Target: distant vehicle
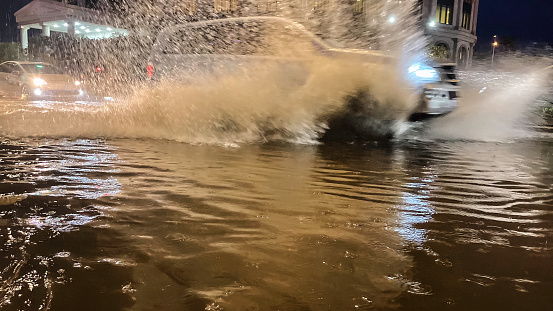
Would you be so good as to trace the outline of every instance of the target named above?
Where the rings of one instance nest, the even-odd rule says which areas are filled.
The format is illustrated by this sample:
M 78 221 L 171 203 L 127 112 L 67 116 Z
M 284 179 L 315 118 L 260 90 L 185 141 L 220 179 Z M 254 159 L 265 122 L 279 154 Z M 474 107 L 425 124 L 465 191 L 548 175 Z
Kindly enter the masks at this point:
M 70 97 L 78 97 L 84 94 L 80 81 L 64 73 L 53 65 L 43 62 L 11 61 L 0 63 L 0 95 L 7 97 L 12 97 L 24 99 L 31 98 Z
M 152 49 L 146 70 L 149 80 L 170 79 L 191 83 L 204 73 L 215 75 L 236 72 L 250 63 L 273 62 L 281 66 L 286 81 L 302 82 L 302 75 L 307 75 L 298 64 L 303 60 L 308 60 L 318 55 L 323 57 L 355 60 L 362 64 L 367 64 L 367 71 L 376 66 L 381 68 L 398 61 L 381 51 L 334 48 L 296 22 L 278 17 L 242 17 L 197 22 L 168 27 L 160 32 Z M 410 120 L 419 120 L 447 114 L 456 109 L 459 88 L 454 64 L 416 63 L 406 68 L 405 79 L 410 85 L 406 86 L 420 93 L 420 100 L 418 106 L 408 113 Z M 367 90 L 358 90 L 363 94 Z

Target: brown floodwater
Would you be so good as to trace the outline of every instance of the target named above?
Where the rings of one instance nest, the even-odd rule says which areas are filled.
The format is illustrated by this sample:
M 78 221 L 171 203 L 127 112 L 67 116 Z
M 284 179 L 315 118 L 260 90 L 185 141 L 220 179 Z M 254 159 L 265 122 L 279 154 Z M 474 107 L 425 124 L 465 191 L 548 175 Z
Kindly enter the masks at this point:
M 0 305 L 2 310 L 419 310 L 553 310 L 553 135 L 547 132 L 533 132 L 523 138 L 489 142 L 454 139 L 399 139 L 383 144 L 297 144 L 286 142 L 246 143 L 236 147 L 188 144 L 171 140 L 128 138 L 85 138 L 4 137 L 0 144 Z

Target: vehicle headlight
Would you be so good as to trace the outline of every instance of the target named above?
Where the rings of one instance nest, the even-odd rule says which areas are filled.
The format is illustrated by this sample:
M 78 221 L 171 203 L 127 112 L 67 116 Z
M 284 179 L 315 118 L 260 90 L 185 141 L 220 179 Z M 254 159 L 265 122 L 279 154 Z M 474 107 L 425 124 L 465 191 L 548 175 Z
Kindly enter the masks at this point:
M 33 84 L 38 87 L 42 86 L 47 84 L 48 83 L 44 80 L 40 78 L 36 78 L 33 80 Z
M 81 82 L 80 81 L 76 81 L 74 82 L 76 86 L 80 86 L 81 84 Z
M 408 68 L 409 75 L 413 75 L 421 80 L 426 81 L 437 81 L 439 78 L 439 74 L 437 70 L 427 65 L 419 64 L 414 64 Z

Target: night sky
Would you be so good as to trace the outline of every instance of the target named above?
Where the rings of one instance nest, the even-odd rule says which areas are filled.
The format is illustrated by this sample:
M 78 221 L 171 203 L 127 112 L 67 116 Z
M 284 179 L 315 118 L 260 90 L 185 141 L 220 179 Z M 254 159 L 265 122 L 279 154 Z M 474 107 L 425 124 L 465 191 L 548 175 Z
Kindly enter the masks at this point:
M 0 0 L 0 42 L 9 42 L 14 41 L 18 39 L 17 31 L 14 13 L 30 1 L 22 0 Z
M 507 36 L 514 37 L 521 44 L 533 42 L 544 42 L 553 43 L 553 0 L 480 0 L 477 30 L 479 45 L 485 44 L 490 45 L 493 40 L 493 35 L 498 35 L 499 38 Z
M 494 35 L 501 37 L 509 36 L 515 38 L 518 43 L 523 44 L 531 42 L 553 42 L 553 0 L 480 0 L 477 32 L 479 45 L 486 46 L 490 44 Z M 18 31 L 13 13 L 31 1 L 29 0 L 0 0 L 0 41 L 5 42 L 14 41 L 18 39 Z

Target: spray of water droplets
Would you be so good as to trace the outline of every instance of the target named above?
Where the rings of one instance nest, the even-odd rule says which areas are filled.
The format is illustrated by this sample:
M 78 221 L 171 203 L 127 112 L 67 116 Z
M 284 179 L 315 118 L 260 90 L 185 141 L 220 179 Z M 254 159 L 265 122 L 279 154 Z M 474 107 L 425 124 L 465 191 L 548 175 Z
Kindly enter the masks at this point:
M 5 104 L 1 112 L 0 134 L 13 137 L 30 136 L 108 137 L 169 139 L 190 143 L 231 145 L 252 142 L 283 140 L 298 143 L 316 143 L 328 128 L 328 118 L 346 108 L 346 101 L 361 90 L 368 91 L 379 112 L 371 107 L 366 108 L 368 120 L 376 115 L 395 122 L 392 131 L 399 136 L 407 127 L 405 122 L 406 114 L 416 103 L 416 96 L 405 87 L 404 75 L 409 65 L 424 60 L 427 41 L 419 24 L 418 8 L 413 0 L 393 1 L 383 0 L 367 1 L 362 10 L 347 1 L 310 2 L 299 0 L 281 1 L 273 8 L 246 1 L 229 10 L 204 0 L 189 2 L 143 1 L 124 1 L 104 6 L 106 23 L 130 30 L 131 35 L 101 41 L 81 39 L 40 39 L 55 41 L 40 42 L 33 52 L 63 67 L 74 75 L 87 74 L 97 66 L 102 66 L 110 78 L 110 85 L 101 79 L 88 81 L 89 94 L 115 96 L 114 102 L 36 102 Z M 395 61 L 385 68 L 373 68 L 360 61 L 315 56 L 303 64 L 301 77 L 283 73 L 279 66 L 244 67 L 232 74 L 195 76 L 192 84 L 176 76 L 154 82 L 146 80 L 146 68 L 156 37 L 165 27 L 203 20 L 256 15 L 274 15 L 297 21 L 328 43 L 343 49 L 365 49 L 378 50 Z M 522 77 L 513 84 L 500 74 L 475 70 L 464 74 L 463 78 L 472 82 L 464 84 L 463 97 L 458 111 L 433 123 L 424 134 L 427 138 L 477 139 L 485 133 L 498 138 L 505 137 L 492 132 L 508 133 L 516 119 L 543 88 L 536 79 Z M 283 80 L 300 80 L 299 87 L 289 88 Z M 491 81 L 497 82 L 501 87 L 484 86 Z M 202 45 L 189 37 L 190 44 Z

